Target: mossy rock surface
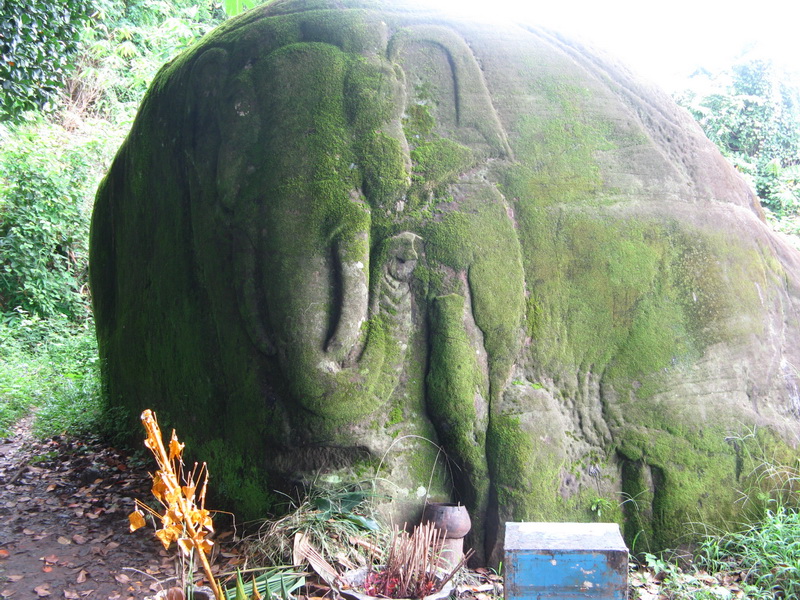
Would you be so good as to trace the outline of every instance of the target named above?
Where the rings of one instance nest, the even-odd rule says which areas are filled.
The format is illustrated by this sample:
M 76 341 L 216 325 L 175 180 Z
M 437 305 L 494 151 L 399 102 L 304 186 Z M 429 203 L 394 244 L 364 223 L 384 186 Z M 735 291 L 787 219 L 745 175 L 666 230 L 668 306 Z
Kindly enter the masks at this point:
M 161 70 L 98 194 L 92 228 L 91 278 L 105 382 L 110 399 L 134 416 L 148 406 L 189 440 L 199 458 L 211 461 L 212 484 L 248 519 L 272 509 L 272 490 L 311 478 L 320 471 L 342 477 L 388 480 L 397 514 L 411 515 L 425 497 L 464 501 L 475 525 L 471 541 L 486 558 L 496 557 L 507 520 L 590 520 L 598 497 L 609 499 L 630 541 L 650 549 L 681 544 L 689 522 L 717 523 L 738 518 L 737 490 L 747 488 L 748 465 L 737 437 L 756 428 L 774 451 L 790 457 L 799 428 L 798 255 L 766 228 L 756 199 L 684 111 L 608 57 L 544 30 L 513 24 L 485 24 L 380 0 L 279 0 L 229 21 Z

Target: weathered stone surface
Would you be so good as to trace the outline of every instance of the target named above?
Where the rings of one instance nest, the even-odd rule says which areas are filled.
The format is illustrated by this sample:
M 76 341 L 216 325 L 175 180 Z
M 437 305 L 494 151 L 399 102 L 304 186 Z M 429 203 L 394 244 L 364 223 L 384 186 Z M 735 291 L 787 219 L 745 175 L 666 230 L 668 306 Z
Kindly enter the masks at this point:
M 685 523 L 738 517 L 737 490 L 748 488 L 748 444 L 789 455 L 798 426 L 798 255 L 767 230 L 751 192 L 682 110 L 612 60 L 548 32 L 518 25 L 488 25 L 371 0 L 279 0 L 228 23 L 161 70 L 98 195 L 93 224 L 91 274 L 98 334 L 109 398 L 132 413 L 151 406 L 190 439 L 199 456 L 211 463 L 212 483 L 247 517 L 266 510 L 270 490 L 280 479 L 305 478 L 319 470 L 388 481 L 399 511 L 418 506 L 424 493 L 465 501 L 473 516 L 474 545 L 496 552 L 505 520 L 589 520 L 594 498 L 609 498 L 630 542 L 666 547 L 684 540 Z

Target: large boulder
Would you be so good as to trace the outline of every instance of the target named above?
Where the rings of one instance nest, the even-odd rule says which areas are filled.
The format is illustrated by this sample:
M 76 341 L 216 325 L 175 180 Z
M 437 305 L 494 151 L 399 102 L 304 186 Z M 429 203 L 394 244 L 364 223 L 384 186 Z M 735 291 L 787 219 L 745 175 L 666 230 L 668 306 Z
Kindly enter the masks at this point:
M 98 195 L 92 227 L 91 278 L 100 350 L 109 399 L 135 416 L 144 407 L 156 408 L 211 463 L 212 483 L 246 517 L 268 511 L 273 487 L 322 474 L 387 482 L 397 514 L 409 514 L 426 496 L 465 502 L 475 523 L 472 545 L 496 554 L 505 520 L 586 520 L 598 517 L 619 519 L 636 548 L 672 546 L 683 541 L 687 522 L 737 519 L 754 448 L 790 457 L 798 427 L 798 254 L 766 228 L 757 201 L 736 172 L 673 101 L 607 57 L 544 30 L 511 24 L 487 24 L 377 0 L 278 0 L 228 22 L 160 71 Z

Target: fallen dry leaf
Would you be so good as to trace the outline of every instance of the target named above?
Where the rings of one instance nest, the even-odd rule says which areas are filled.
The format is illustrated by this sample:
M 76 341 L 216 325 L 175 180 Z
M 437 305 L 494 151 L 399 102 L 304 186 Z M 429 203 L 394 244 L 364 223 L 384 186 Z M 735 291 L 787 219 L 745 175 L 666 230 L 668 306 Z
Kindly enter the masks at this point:
M 78 593 L 74 591 L 70 590 L 64 590 L 63 592 L 66 600 L 79 600 L 80 597 Z
M 129 583 L 130 582 L 130 578 L 125 574 L 121 573 L 114 576 L 115 580 L 120 583 L 125 584 Z
M 0 559 L 4 559 L 8 557 L 10 554 L 8 550 L 4 549 L 0 549 Z
M 80 545 L 85 544 L 87 540 L 86 539 L 85 537 L 79 534 L 76 534 L 72 536 L 72 541 L 77 544 Z
M 113 530 L 109 530 L 104 534 L 98 537 L 93 540 L 94 543 L 99 543 L 104 541 L 113 535 Z
M 49 584 L 42 584 L 42 585 L 35 587 L 34 590 L 39 597 L 46 597 L 51 595 L 51 591 L 49 589 Z
M 6 576 L 9 581 L 13 582 L 17 582 L 23 579 L 24 577 L 23 575 L 15 574 L 11 575 Z
M 82 584 L 86 581 L 89 574 L 86 570 L 81 569 L 76 579 L 76 583 Z
M 58 543 L 64 545 L 70 545 L 72 542 L 67 538 L 63 536 L 59 536 L 57 540 Z

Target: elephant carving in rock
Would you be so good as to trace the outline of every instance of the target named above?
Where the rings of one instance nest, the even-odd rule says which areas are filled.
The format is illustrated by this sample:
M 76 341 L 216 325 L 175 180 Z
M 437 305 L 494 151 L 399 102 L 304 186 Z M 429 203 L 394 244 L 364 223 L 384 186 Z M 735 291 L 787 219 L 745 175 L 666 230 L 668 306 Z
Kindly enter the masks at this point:
M 757 429 L 757 443 L 790 456 L 799 427 L 791 390 L 797 390 L 798 254 L 767 230 L 753 193 L 673 101 L 607 57 L 549 31 L 516 24 L 482 23 L 433 10 L 374 0 L 278 0 L 231 20 L 161 70 L 98 193 L 92 227 L 91 276 L 103 373 L 110 400 L 135 414 L 148 406 L 179 426 L 216 475 L 219 491 L 247 518 L 270 510 L 270 489 L 320 474 L 353 480 L 369 476 L 385 483 L 395 515 L 410 516 L 424 498 L 465 503 L 473 519 L 470 543 L 485 557 L 497 559 L 506 520 L 591 520 L 591 497 L 612 498 L 611 517 L 624 523 L 627 539 L 654 548 L 675 543 L 688 520 L 736 517 L 735 489 L 745 483 L 741 443 L 731 444 L 744 426 Z

